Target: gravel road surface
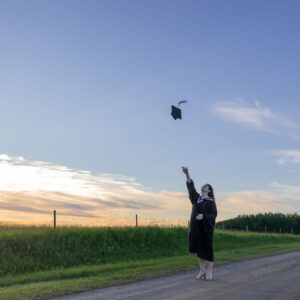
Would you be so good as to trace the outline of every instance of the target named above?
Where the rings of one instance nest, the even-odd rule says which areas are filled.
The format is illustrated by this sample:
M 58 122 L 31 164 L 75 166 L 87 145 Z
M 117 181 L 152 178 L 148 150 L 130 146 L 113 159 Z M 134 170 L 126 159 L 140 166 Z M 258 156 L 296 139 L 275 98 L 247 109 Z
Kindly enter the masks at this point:
M 184 271 L 177 274 L 120 285 L 66 296 L 57 298 L 54 300 L 92 300 L 101 299 L 105 300 L 128 299 L 132 300 L 139 299 L 166 299 L 171 300 L 203 299 L 208 300 L 212 299 L 233 300 L 261 299 L 284 300 L 300 300 L 300 251 L 296 251 L 287 253 L 244 261 L 231 263 L 214 267 L 214 278 L 212 281 L 198 280 L 193 280 L 194 276 L 198 273 L 197 269 L 190 271 Z

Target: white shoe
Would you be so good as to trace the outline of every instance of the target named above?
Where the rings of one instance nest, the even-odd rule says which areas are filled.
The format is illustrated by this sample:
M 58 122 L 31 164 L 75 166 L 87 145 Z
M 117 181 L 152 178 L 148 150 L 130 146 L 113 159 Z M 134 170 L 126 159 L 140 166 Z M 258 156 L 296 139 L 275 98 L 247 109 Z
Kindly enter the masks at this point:
M 212 272 L 206 272 L 206 280 L 212 280 L 213 279 Z
M 200 271 L 196 277 L 195 276 L 195 280 L 204 279 L 205 279 L 206 274 L 206 270 L 204 269 L 205 270 L 200 270 Z

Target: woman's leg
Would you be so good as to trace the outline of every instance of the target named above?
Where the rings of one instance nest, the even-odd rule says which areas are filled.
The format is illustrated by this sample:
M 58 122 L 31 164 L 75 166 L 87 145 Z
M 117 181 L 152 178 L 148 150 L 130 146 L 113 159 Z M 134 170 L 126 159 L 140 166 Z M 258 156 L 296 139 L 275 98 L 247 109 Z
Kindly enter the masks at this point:
M 208 261 L 208 272 L 212 273 L 213 269 L 213 261 Z
M 208 261 L 208 269 L 206 275 L 206 279 L 211 280 L 212 278 L 213 265 L 213 261 Z
M 205 260 L 203 258 L 199 257 L 200 271 L 204 271 L 205 269 Z
M 205 260 L 200 257 L 199 256 L 200 271 L 196 277 L 194 278 L 197 279 L 204 279 L 205 277 L 206 272 L 205 267 Z

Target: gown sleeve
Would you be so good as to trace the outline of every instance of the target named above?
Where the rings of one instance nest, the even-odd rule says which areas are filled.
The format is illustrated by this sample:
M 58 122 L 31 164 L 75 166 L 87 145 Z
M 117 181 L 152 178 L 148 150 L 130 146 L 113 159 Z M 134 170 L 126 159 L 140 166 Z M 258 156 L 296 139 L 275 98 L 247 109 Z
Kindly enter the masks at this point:
M 212 201 L 210 207 L 210 213 L 204 214 L 203 215 L 203 219 L 205 226 L 206 230 L 212 230 L 215 224 L 215 220 L 217 216 L 217 209 L 215 201 Z
M 194 186 L 194 183 L 192 179 L 190 182 L 186 182 L 189 194 L 189 198 L 192 204 L 195 204 L 200 195 L 199 194 L 196 190 Z

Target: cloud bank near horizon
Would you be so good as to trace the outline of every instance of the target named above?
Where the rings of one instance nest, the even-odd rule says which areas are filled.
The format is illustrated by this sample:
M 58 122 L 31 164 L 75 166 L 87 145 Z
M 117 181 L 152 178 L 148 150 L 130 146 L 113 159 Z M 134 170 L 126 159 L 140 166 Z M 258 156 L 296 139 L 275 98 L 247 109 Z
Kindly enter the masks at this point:
M 169 223 L 186 223 L 190 216 L 191 206 L 187 192 L 176 192 L 163 190 L 158 192 L 154 192 L 136 181 L 136 178 L 117 174 L 102 173 L 94 174 L 86 170 L 78 170 L 57 164 L 39 161 L 29 161 L 22 157 L 12 157 L 3 153 L 0 157 L 0 209 L 2 221 L 9 221 L 29 224 L 36 223 L 52 223 L 52 211 L 57 209 L 58 219 L 58 224 L 104 225 L 109 224 L 115 225 L 134 224 L 136 213 L 142 220 L 163 221 Z M 299 208 L 300 198 L 296 192 L 300 192 L 300 186 L 289 186 L 271 182 L 267 188 L 271 191 L 237 191 L 230 193 L 216 193 L 218 216 L 217 221 L 241 214 L 275 211 L 289 212 Z

